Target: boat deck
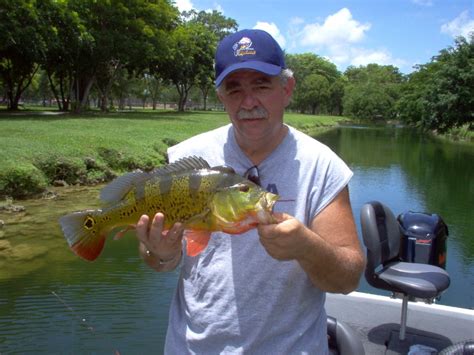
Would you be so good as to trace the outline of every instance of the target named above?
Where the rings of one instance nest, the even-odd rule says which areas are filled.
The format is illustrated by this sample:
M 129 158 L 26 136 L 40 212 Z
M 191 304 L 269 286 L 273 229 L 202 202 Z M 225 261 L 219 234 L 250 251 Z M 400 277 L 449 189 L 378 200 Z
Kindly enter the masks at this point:
M 399 340 L 399 328 L 402 303 L 401 299 L 394 299 L 387 297 L 357 292 L 348 295 L 332 294 L 327 294 L 326 306 L 327 314 L 341 320 L 352 328 L 361 338 L 367 355 L 376 354 L 407 354 L 412 345 L 419 344 L 433 348 L 439 351 L 454 344 L 474 339 L 474 310 L 419 302 L 408 302 L 408 308 L 406 338 L 403 342 Z

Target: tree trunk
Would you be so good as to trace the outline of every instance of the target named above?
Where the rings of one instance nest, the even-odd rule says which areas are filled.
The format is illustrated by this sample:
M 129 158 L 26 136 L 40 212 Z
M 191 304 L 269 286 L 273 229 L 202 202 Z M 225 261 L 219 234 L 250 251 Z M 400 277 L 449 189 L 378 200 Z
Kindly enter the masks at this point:
M 206 88 L 201 88 L 201 90 L 203 98 L 203 110 L 206 111 L 207 109 L 207 101 L 209 89 L 209 87 L 204 87 Z
M 30 84 L 34 76 L 39 68 L 38 64 L 29 77 L 25 76 L 19 79 L 15 89 L 15 83 L 9 78 L 11 80 L 5 80 L 7 84 L 7 93 L 9 101 L 7 105 L 7 109 L 14 111 L 18 110 L 19 106 L 19 102 L 23 93 Z M 26 80 L 26 84 L 24 86 L 23 84 Z
M 86 105 L 88 101 L 88 97 L 93 84 L 95 79 L 94 75 L 85 80 L 85 84 L 84 85 L 80 85 L 79 81 L 81 80 L 77 79 L 76 86 L 76 106 L 74 112 L 76 113 L 80 113 Z
M 57 93 L 56 87 L 55 86 L 53 82 L 51 74 L 47 70 L 47 75 L 50 86 L 50 88 L 56 100 L 56 102 L 58 106 L 58 110 L 61 111 L 62 111 L 61 102 Z

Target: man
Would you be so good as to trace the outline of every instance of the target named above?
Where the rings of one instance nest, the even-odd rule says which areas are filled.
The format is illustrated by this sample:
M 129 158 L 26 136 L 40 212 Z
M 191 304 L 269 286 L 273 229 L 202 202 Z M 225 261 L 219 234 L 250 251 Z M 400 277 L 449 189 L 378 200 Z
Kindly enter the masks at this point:
M 141 254 L 147 263 L 158 271 L 172 270 L 182 261 L 178 287 L 171 306 L 165 352 L 171 354 L 198 353 L 249 353 L 254 354 L 327 353 L 326 316 L 324 309 L 325 292 L 348 293 L 356 288 L 364 265 L 364 259 L 358 240 L 350 204 L 347 184 L 353 173 L 329 148 L 283 123 L 284 110 L 289 103 L 295 84 L 291 71 L 285 68 L 283 51 L 268 33 L 258 30 L 242 30 L 223 39 L 216 50 L 216 90 L 231 120 L 230 125 L 196 136 L 169 149 L 170 162 L 191 154 L 201 156 L 212 165 L 229 165 L 241 174 L 253 174 L 263 187 L 290 201 L 277 203 L 275 210 L 279 223 L 263 225 L 238 237 L 215 232 L 207 248 L 197 257 L 182 255 L 182 226 L 176 223 L 166 234 L 162 233 L 164 216 L 158 213 L 149 224 L 148 216 L 142 216 L 137 226 Z

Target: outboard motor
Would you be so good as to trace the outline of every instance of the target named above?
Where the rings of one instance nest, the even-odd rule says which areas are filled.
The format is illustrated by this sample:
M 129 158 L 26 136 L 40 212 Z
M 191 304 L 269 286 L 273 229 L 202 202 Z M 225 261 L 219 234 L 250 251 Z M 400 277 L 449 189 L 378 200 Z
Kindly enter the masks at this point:
M 402 234 L 402 240 L 400 246 L 400 256 L 404 262 L 410 262 L 430 264 L 445 269 L 446 265 L 446 260 L 448 228 L 440 216 L 436 214 L 432 214 L 413 212 L 409 211 L 401 214 L 397 218 L 401 228 Z

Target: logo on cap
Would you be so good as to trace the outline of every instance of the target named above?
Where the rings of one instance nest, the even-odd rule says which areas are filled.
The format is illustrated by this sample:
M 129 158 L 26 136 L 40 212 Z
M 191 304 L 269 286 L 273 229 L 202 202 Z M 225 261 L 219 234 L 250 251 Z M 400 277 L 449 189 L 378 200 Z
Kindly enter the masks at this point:
M 250 38 L 246 37 L 242 37 L 241 39 L 232 46 L 232 48 L 234 52 L 234 56 L 239 57 L 237 56 L 254 55 L 256 54 L 256 50 L 252 47 L 252 41 Z

